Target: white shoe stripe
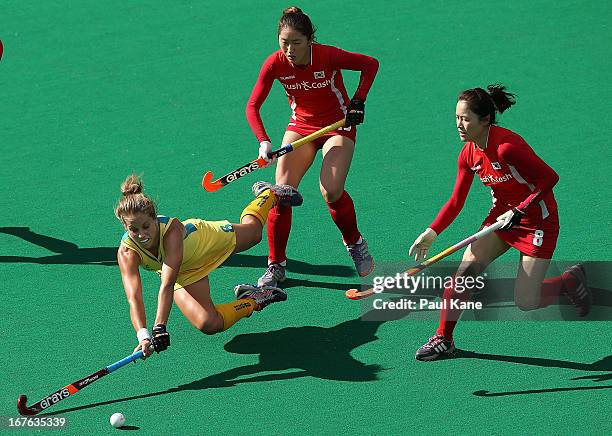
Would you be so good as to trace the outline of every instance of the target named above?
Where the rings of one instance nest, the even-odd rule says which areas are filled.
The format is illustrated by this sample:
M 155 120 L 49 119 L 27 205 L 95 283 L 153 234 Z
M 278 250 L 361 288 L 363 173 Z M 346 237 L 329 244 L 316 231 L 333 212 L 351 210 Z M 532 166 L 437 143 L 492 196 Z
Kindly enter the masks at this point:
M 441 354 L 445 352 L 448 348 L 444 343 L 440 343 L 434 347 L 434 349 L 436 352 Z

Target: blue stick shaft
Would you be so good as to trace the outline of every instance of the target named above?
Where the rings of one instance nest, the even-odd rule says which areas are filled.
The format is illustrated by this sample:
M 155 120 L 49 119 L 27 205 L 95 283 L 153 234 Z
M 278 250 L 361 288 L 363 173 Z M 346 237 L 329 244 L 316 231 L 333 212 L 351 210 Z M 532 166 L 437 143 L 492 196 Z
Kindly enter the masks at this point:
M 110 365 L 106 367 L 106 368 L 109 374 L 110 373 L 120 368 L 125 365 L 143 357 L 143 351 L 141 350 L 139 351 L 134 353 L 122 359 L 117 362 Z

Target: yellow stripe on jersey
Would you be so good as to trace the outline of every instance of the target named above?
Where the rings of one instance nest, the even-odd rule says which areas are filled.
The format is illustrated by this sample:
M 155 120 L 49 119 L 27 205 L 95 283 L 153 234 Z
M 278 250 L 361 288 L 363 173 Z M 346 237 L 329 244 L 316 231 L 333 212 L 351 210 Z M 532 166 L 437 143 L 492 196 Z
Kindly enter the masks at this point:
M 236 245 L 236 238 L 232 224 L 228 221 L 207 221 L 199 219 L 189 219 L 181 222 L 185 228 L 185 237 L 183 243 L 183 258 L 174 288 L 175 290 L 194 283 L 205 277 L 222 264 L 232 253 Z M 130 238 L 127 232 L 122 237 L 121 244 L 138 253 L 141 259 L 141 266 L 145 269 L 156 272 L 161 276 L 162 265 L 164 257 L 163 238 L 171 223 L 176 219 L 159 215 L 157 219 L 160 237 L 157 257 Z

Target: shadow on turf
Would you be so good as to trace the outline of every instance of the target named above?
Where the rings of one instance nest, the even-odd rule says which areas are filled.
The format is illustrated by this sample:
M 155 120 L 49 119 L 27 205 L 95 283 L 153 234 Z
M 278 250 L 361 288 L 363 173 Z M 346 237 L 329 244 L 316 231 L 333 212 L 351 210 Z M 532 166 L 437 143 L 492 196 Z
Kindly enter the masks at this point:
M 366 364 L 357 360 L 351 355 L 352 351 L 363 345 L 377 340 L 376 331 L 385 321 L 362 321 L 360 318 L 346 321 L 332 327 L 289 327 L 268 332 L 237 335 L 224 346 L 225 350 L 231 353 L 259 355 L 259 363 L 234 368 L 167 390 L 90 404 L 61 410 L 44 414 L 54 415 L 122 402 L 187 391 L 221 388 L 228 388 L 246 383 L 269 382 L 309 377 L 327 380 L 355 382 L 369 382 L 376 381 L 380 372 L 384 370 L 382 366 L 374 364 Z M 408 312 L 403 312 L 397 319 L 404 317 Z
M 268 332 L 243 334 L 236 336 L 225 345 L 225 351 L 237 354 L 253 354 L 259 356 L 259 363 L 235 368 L 181 386 L 177 389 L 194 390 L 234 386 L 244 383 L 293 379 L 305 377 L 312 377 L 327 380 L 359 382 L 375 381 L 379 372 L 383 370 L 381 366 L 374 364 L 368 365 L 357 360 L 350 354 L 354 349 L 378 339 L 376 333 L 382 322 L 365 322 L 359 319 L 353 319 L 328 328 L 315 326 L 289 327 Z M 280 373 L 278 371 L 292 371 Z
M 323 288 L 339 290 L 344 292 L 345 291 L 352 288 L 360 288 L 361 284 L 359 283 L 337 283 L 316 281 L 301 279 L 288 278 L 280 285 L 284 289 L 295 287 L 303 287 L 319 289 Z
M 344 265 L 317 265 L 293 259 L 288 259 L 288 265 L 287 269 L 292 272 L 301 274 L 327 276 L 350 277 L 356 275 L 354 268 Z M 265 268 L 267 265 L 267 256 L 258 256 L 240 253 L 231 256 L 224 262 L 223 266 L 254 268 Z
M 116 266 L 117 247 L 104 247 L 80 248 L 74 243 L 33 232 L 27 227 L 0 227 L 0 233 L 16 236 L 26 241 L 57 254 L 54 255 L 37 257 L 15 256 L 0 256 L 0 263 L 27 263 L 50 264 L 70 264 Z M 301 274 L 328 276 L 350 277 L 355 275 L 353 268 L 343 265 L 317 265 L 297 260 L 289 260 L 289 270 Z M 221 267 L 239 267 L 264 269 L 267 264 L 267 257 L 244 254 L 233 254 Z
M 57 254 L 53 255 L 38 257 L 14 256 L 0 256 L 0 262 L 7 263 L 27 263 L 50 264 L 87 264 L 109 266 L 113 266 L 117 265 L 116 257 L 117 247 L 106 247 L 80 248 L 74 243 L 33 232 L 27 227 L 0 227 L 0 233 L 12 235 L 20 238 L 32 244 L 39 246 Z
M 451 358 L 464 358 L 499 361 L 535 366 L 546 367 L 552 367 L 585 371 L 603 372 L 612 371 L 612 355 L 590 364 L 550 359 L 503 355 L 487 354 L 462 350 L 458 350 Z M 473 392 L 473 395 L 483 397 L 494 397 L 503 396 L 574 391 L 593 390 L 610 389 L 612 386 L 607 385 L 605 386 L 569 387 L 503 392 L 490 392 L 486 390 L 480 390 Z M 595 382 L 603 382 L 612 380 L 612 373 L 602 374 L 575 377 L 570 380 L 586 380 L 590 379 Z

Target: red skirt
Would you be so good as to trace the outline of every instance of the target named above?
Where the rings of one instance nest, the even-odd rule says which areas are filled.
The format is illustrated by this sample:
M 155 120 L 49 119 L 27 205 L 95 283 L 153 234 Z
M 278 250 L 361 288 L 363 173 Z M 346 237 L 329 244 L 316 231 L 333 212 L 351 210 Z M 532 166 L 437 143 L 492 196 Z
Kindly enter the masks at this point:
M 547 223 L 543 221 L 537 224 L 530 223 L 526 225 L 519 224 L 508 231 L 495 231 L 496 235 L 514 248 L 526 255 L 533 257 L 547 259 L 552 258 L 556 246 L 559 233 L 559 226 L 555 223 Z M 503 213 L 497 210 L 492 210 L 482 223 L 483 226 L 488 226 L 496 222 L 496 218 Z

